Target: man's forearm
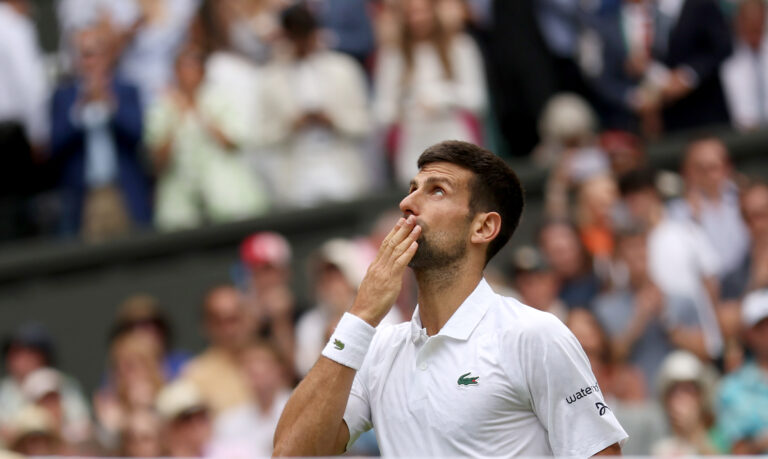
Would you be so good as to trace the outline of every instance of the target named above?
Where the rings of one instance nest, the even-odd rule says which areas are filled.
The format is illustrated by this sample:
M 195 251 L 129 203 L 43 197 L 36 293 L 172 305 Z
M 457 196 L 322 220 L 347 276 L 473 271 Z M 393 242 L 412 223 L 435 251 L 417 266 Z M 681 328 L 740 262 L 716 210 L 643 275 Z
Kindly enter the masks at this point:
M 343 417 L 355 374 L 355 370 L 335 362 L 325 357 L 322 356 L 295 390 L 285 407 L 277 427 L 274 440 L 274 456 L 325 456 L 343 453 L 349 438 L 349 432 Z

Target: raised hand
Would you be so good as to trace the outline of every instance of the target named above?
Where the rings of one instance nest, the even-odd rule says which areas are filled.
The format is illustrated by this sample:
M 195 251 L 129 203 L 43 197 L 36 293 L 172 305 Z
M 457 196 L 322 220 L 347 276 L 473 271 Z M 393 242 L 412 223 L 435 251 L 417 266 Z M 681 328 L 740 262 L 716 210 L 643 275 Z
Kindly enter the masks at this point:
M 416 252 L 418 245 L 417 240 L 421 232 L 421 227 L 416 225 L 414 216 L 410 216 L 406 219 L 401 217 L 394 227 L 383 241 L 375 259 L 371 264 L 359 288 L 357 296 L 350 311 L 373 326 L 377 326 L 393 305 L 402 287 L 402 278 L 406 267 Z

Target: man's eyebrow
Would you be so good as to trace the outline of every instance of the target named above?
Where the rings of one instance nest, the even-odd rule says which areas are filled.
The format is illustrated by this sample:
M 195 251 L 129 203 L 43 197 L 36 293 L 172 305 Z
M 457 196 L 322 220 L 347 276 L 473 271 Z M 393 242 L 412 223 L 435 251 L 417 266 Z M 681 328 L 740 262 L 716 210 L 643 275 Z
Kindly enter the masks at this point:
M 425 186 L 437 184 L 444 184 L 452 187 L 456 187 L 454 181 L 449 178 L 445 177 L 440 177 L 430 176 L 424 180 L 422 186 Z M 412 189 L 418 187 L 418 183 L 414 178 L 410 183 L 409 187 Z

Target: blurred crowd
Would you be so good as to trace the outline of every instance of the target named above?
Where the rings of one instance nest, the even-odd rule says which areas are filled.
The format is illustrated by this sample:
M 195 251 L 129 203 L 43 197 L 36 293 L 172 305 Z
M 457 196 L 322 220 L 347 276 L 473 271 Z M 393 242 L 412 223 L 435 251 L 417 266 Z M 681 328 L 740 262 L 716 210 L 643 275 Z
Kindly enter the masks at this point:
M 44 56 L 38 47 L 30 0 L 0 0 L 0 239 L 40 234 L 78 235 L 92 241 L 108 240 L 140 227 L 174 230 L 252 217 L 276 210 L 354 199 L 380 187 L 408 184 L 424 147 L 447 138 L 497 145 L 547 168 L 543 214 L 532 244 L 507 249 L 485 272 L 495 289 L 563 319 L 582 344 L 607 403 L 630 434 L 625 455 L 768 454 L 768 184 L 733 168 L 727 146 L 715 136 L 698 136 L 685 145 L 677 171 L 653 171 L 646 157 L 645 142 L 674 131 L 729 123 L 738 130 L 756 129 L 768 123 L 768 64 L 764 0 L 512 0 L 59 0 L 56 4 L 61 37 L 55 54 Z M 175 347 L 169 310 L 191 305 L 164 305 L 148 294 L 126 298 L 109 328 L 108 360 L 95 393 L 85 394 L 77 380 L 57 365 L 55 343 L 38 323 L 23 324 L 3 340 L 4 379 L 0 380 L 0 439 L 7 450 L 34 455 L 68 455 L 256 457 L 270 455 L 275 424 L 291 390 L 310 369 L 339 318 L 348 307 L 380 243 L 400 214 L 384 213 L 365 236 L 325 241 L 308 260 L 297 260 L 286 237 L 272 232 L 255 233 L 241 243 L 236 278 L 206 291 L 200 315 L 208 347 L 197 355 Z M 384 323 L 409 321 L 415 306 L 415 281 L 406 274 L 403 292 Z M 298 297 L 291 267 L 306 264 L 310 299 Z M 360 438 L 355 454 L 378 454 L 374 435 Z
M 59 45 L 45 54 L 39 46 L 34 0 L 0 0 L 0 150 L 4 151 L 0 179 L 0 240 L 39 235 L 81 236 L 92 242 L 119 237 L 135 228 L 182 229 L 258 216 L 272 211 L 354 199 L 388 186 L 407 184 L 415 170 L 415 159 L 426 146 L 449 138 L 489 145 L 509 156 L 533 156 L 541 165 L 553 167 L 569 150 L 579 149 L 568 175 L 578 180 L 608 164 L 603 136 L 636 136 L 645 141 L 672 132 L 717 124 L 752 130 L 767 123 L 768 95 L 766 82 L 765 7 L 764 0 L 524 0 L 515 2 L 483 0 L 61 0 L 54 2 Z M 570 109 L 575 105 L 587 106 L 591 116 Z M 589 138 L 578 137 L 586 124 L 591 126 Z
M 606 402 L 630 435 L 623 452 L 630 455 L 676 456 L 768 453 L 768 184 L 742 176 L 731 169 L 727 147 L 717 138 L 700 137 L 687 144 L 680 174 L 655 172 L 643 165 L 644 154 L 640 146 L 579 181 L 572 181 L 565 165 L 554 169 L 549 180 L 547 207 L 534 244 L 509 247 L 484 273 L 495 290 L 559 317 L 572 331 L 584 349 Z M 242 241 L 230 282 L 209 288 L 201 300 L 200 318 L 208 346 L 196 355 L 175 347 L 167 307 L 189 312 L 190 305 L 162 305 L 151 295 L 137 294 L 121 302 L 108 334 L 108 358 L 96 391 L 87 397 L 75 379 L 57 367 L 54 343 L 40 324 L 24 324 L 3 339 L 2 348 L 5 376 L 0 382 L 0 438 L 6 448 L 20 454 L 153 457 L 257 457 L 270 455 L 274 429 L 291 390 L 311 368 L 342 314 L 350 307 L 369 264 L 400 212 L 390 210 L 374 221 L 368 234 L 353 238 L 333 238 L 322 243 L 304 260 L 295 259 L 289 240 L 275 232 L 257 232 Z M 409 270 L 395 305 L 381 326 L 411 320 L 416 302 L 415 282 Z M 353 455 L 378 455 L 374 431 L 357 441 Z M 307 275 L 310 295 L 301 298 L 293 286 L 296 267 Z

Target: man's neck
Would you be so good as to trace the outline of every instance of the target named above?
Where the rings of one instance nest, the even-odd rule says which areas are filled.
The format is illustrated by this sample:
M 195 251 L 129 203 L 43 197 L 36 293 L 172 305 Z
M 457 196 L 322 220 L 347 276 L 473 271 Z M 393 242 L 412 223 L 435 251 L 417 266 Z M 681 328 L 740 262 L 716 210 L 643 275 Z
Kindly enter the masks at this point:
M 471 269 L 467 264 L 460 266 L 453 266 L 432 270 L 415 272 L 418 286 L 418 296 L 419 312 L 422 325 L 426 329 L 429 336 L 437 334 L 464 301 L 475 289 L 482 278 L 482 270 Z

